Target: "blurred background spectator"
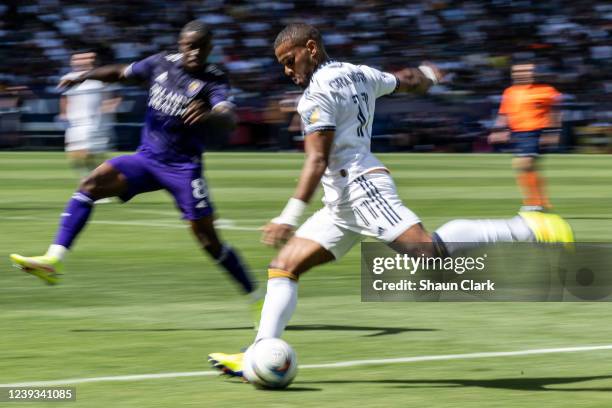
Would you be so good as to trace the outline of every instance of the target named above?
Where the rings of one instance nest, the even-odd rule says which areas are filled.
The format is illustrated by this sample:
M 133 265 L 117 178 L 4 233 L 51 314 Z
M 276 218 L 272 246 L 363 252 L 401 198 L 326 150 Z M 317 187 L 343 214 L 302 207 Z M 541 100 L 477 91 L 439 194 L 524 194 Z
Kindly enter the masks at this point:
M 562 143 L 556 150 L 612 151 L 612 69 L 612 3 L 599 1 L 525 0 L 456 1 L 448 0 L 366 0 L 358 2 L 346 0 L 288 1 L 187 0 L 178 2 L 155 0 L 106 2 L 43 0 L 5 0 L 0 6 L 0 142 L 0 147 L 61 149 L 61 124 L 56 122 L 58 95 L 54 88 L 60 77 L 69 71 L 70 55 L 79 52 L 96 52 L 102 63 L 133 61 L 163 50 L 174 50 L 179 30 L 189 20 L 199 18 L 211 26 L 215 36 L 211 62 L 223 65 L 231 77 L 241 124 L 228 140 L 210 142 L 213 148 L 268 149 L 289 149 L 299 147 L 300 137 L 291 109 L 295 89 L 273 57 L 272 44 L 276 34 L 287 22 L 303 21 L 316 25 L 323 33 L 329 54 L 334 58 L 390 70 L 430 60 L 449 72 L 447 83 L 434 89 L 427 97 L 395 96 L 379 100 L 373 138 L 375 150 L 442 151 L 489 151 L 485 138 L 495 117 L 501 91 L 510 84 L 510 65 L 528 61 L 544 68 L 543 79 L 563 92 L 564 121 Z M 146 94 L 139 88 L 124 88 L 115 127 L 117 149 L 132 149 L 137 143 Z

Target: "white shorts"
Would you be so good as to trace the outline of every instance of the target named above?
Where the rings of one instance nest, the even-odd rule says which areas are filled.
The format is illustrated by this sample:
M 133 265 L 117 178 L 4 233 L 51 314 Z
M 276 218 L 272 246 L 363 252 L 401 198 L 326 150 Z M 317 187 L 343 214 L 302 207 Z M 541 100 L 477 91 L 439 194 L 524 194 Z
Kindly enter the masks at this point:
M 372 237 L 384 242 L 390 243 L 413 225 L 420 223 L 419 217 L 403 204 L 397 193 L 396 187 L 389 173 L 369 173 L 359 177 L 347 185 L 342 193 L 341 199 L 335 205 L 327 205 L 312 215 L 296 232 L 295 236 L 315 241 L 333 254 L 336 259 L 340 259 L 346 253 L 357 243 L 367 237 Z
M 73 151 L 86 150 L 92 153 L 102 153 L 107 151 L 109 147 L 110 137 L 110 131 L 102 130 L 92 126 L 80 126 L 76 127 L 71 127 L 66 130 L 65 139 L 65 150 L 68 152 Z

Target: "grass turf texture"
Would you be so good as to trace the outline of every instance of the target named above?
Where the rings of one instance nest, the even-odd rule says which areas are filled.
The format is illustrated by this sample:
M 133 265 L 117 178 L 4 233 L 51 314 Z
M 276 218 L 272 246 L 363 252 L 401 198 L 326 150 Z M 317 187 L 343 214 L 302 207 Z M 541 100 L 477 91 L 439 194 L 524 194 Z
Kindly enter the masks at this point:
M 99 205 L 66 264 L 66 274 L 61 285 L 49 288 L 34 278 L 11 268 L 8 253 L 42 254 L 54 235 L 57 219 L 77 182 L 61 153 L 0 153 L 0 383 L 9 383 L 91 377 L 209 370 L 204 358 L 209 351 L 235 351 L 247 345 L 254 335 L 246 302 L 234 285 L 199 251 L 165 192 L 145 194 L 124 205 Z M 589 352 L 303 370 L 288 392 L 264 392 L 240 383 L 211 376 L 120 382 L 78 384 L 76 403 L 21 403 L 21 407 L 63 406 L 78 407 L 261 406 L 331 406 L 526 407 L 609 407 L 612 393 L 611 350 Z M 312 270 L 301 279 L 299 307 L 284 338 L 296 349 L 302 365 L 352 360 L 612 344 L 609 304 L 533 303 L 360 303 L 359 254 L 357 247 L 340 262 Z M 507 155 L 421 155 L 391 154 L 379 156 L 391 170 L 404 202 L 421 217 L 430 231 L 453 217 L 510 217 L 521 203 Z M 207 176 L 219 217 L 253 230 L 222 230 L 223 237 L 240 251 L 260 280 L 264 282 L 266 266 L 274 252 L 259 244 L 259 233 L 254 229 L 278 213 L 293 190 L 303 156 L 299 154 L 241 154 L 219 153 L 206 155 Z M 609 241 L 612 224 L 612 162 L 608 156 L 575 156 L 547 156 L 543 163 L 555 209 L 572 223 L 580 241 Z

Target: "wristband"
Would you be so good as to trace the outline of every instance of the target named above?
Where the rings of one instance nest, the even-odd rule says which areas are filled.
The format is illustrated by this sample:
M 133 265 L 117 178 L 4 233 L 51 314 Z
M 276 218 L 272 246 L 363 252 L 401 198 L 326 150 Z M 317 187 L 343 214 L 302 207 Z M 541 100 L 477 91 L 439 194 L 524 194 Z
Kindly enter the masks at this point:
M 299 220 L 307 205 L 306 203 L 301 200 L 291 197 L 282 212 L 279 216 L 271 220 L 272 223 L 279 224 L 285 224 L 290 225 L 294 227 L 298 224 Z
M 418 68 L 423 74 L 425 77 L 432 81 L 435 86 L 439 83 L 439 80 L 435 73 L 435 72 L 430 66 L 424 65 L 420 65 Z

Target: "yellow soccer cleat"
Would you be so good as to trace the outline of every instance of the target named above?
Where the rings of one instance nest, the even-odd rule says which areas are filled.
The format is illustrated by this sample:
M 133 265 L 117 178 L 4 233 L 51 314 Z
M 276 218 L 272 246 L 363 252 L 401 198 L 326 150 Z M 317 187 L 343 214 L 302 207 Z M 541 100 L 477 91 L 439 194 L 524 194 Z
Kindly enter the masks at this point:
M 243 363 L 244 353 L 231 354 L 219 353 L 212 353 L 208 355 L 208 360 L 213 366 L 215 368 L 221 371 L 223 374 L 234 377 L 243 377 Z
M 63 270 L 63 262 L 56 257 L 46 256 L 27 257 L 16 254 L 11 254 L 10 258 L 16 268 L 20 269 L 39 278 L 49 285 L 54 285 L 58 283 Z
M 519 212 L 519 216 L 522 217 L 535 236 L 537 242 L 546 243 L 574 243 L 574 235 L 571 226 L 560 216 L 556 214 L 539 212 Z

